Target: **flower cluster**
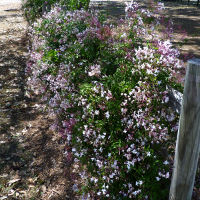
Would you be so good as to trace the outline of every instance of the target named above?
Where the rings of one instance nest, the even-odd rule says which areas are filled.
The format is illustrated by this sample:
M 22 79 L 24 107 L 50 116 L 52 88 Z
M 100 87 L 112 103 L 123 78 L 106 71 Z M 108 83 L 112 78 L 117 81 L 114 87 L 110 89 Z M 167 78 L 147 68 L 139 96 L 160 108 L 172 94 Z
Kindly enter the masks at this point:
M 30 52 L 30 59 L 27 64 L 28 83 L 31 89 L 41 95 L 51 113 L 56 115 L 57 120 L 53 126 L 66 140 L 70 151 L 66 153 L 68 158 L 80 163 L 88 169 L 80 171 L 80 175 L 85 181 L 85 185 L 81 189 L 83 199 L 166 199 L 168 193 L 170 165 L 167 154 L 170 136 L 176 134 L 177 129 L 178 117 L 175 111 L 168 106 L 169 101 L 168 88 L 178 87 L 173 76 L 177 69 L 181 67 L 181 63 L 178 58 L 179 54 L 177 50 L 172 47 L 170 41 L 164 41 L 156 35 L 156 25 L 160 26 L 158 12 L 163 9 L 163 4 L 155 6 L 156 15 L 153 11 L 141 8 L 139 4 L 133 2 L 126 7 L 127 19 L 116 28 L 102 23 L 98 15 L 83 10 L 75 11 L 63 11 L 60 7 L 56 7 L 48 13 L 30 29 L 32 41 L 32 48 Z M 115 31 L 122 27 L 121 31 Z
M 81 8 L 88 9 L 90 1 L 91 0 L 22 0 L 22 8 L 24 15 L 26 19 L 30 26 L 33 23 L 45 13 L 50 11 L 52 6 L 53 7 L 55 4 L 59 4 L 62 9 L 73 10 L 79 9 L 80 10 Z

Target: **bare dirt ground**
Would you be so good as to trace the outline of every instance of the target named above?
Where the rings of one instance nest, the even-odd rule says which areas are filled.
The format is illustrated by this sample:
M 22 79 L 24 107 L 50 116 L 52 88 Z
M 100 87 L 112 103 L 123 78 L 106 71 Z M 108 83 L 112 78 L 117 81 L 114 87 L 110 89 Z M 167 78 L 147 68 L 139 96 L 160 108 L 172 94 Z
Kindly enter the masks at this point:
M 200 7 L 199 7 L 192 5 L 184 5 L 180 3 L 165 2 L 166 10 L 166 12 L 169 17 L 173 20 L 174 24 L 175 41 L 174 42 L 175 45 L 180 45 L 181 52 L 186 54 L 190 54 L 198 58 L 200 58 Z M 183 40 L 183 35 L 185 35 L 185 40 Z
M 27 25 L 20 10 L 20 0 L 4 0 L 0 2 L 0 200 L 7 199 L 44 200 L 75 199 L 72 190 L 72 174 L 71 169 L 64 156 L 65 144 L 59 136 L 49 130 L 52 120 L 46 113 L 40 111 L 41 104 L 34 98 L 29 98 L 26 96 L 25 81 L 25 65 L 27 57 L 27 44 L 26 31 Z

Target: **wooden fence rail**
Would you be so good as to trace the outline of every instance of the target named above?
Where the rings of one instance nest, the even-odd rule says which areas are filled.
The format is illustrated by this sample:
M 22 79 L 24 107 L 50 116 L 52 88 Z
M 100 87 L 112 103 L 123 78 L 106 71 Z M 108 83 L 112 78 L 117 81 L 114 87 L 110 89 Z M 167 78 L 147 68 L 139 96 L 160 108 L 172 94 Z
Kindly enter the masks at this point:
M 191 200 L 194 184 L 199 155 L 200 149 L 200 59 L 191 59 L 188 63 L 185 82 L 183 98 L 179 125 L 179 129 L 177 139 L 176 147 L 175 160 L 172 180 L 170 189 L 169 200 Z

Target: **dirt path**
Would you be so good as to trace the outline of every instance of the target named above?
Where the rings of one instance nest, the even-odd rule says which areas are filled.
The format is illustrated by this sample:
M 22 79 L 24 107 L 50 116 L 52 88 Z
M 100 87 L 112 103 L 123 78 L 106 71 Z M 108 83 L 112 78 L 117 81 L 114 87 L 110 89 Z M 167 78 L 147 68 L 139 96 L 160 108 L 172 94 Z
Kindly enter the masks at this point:
M 23 18 L 20 9 L 20 0 L 1 0 L 0 3 L 0 200 L 7 199 L 12 199 L 22 200 L 20 199 L 44 200 L 75 199 L 71 189 L 73 183 L 69 165 L 68 167 L 64 157 L 65 146 L 63 141 L 54 133 L 49 130 L 52 119 L 46 114 L 41 112 L 39 108 L 42 106 L 36 99 L 31 99 L 26 96 L 25 83 L 25 65 L 27 57 L 26 23 Z
M 174 28 L 175 38 L 174 44 L 176 45 L 180 45 L 181 53 L 186 54 L 190 54 L 198 58 L 200 58 L 200 7 L 189 5 L 184 5 L 180 3 L 170 2 L 165 2 L 166 12 L 169 17 L 173 20 L 175 29 Z M 184 38 L 181 36 L 185 35 L 185 40 L 181 39 Z

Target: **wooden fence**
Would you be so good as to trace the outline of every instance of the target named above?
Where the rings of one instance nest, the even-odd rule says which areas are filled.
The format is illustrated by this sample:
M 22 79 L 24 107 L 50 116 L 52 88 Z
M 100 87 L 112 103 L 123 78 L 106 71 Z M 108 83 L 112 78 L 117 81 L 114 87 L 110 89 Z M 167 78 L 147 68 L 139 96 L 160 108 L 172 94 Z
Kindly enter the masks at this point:
M 194 184 L 197 167 L 199 157 L 200 147 L 200 59 L 191 59 L 188 63 L 185 82 L 183 98 L 182 103 L 180 120 L 176 146 L 175 160 L 172 181 L 171 183 L 169 199 L 172 200 L 191 200 Z

